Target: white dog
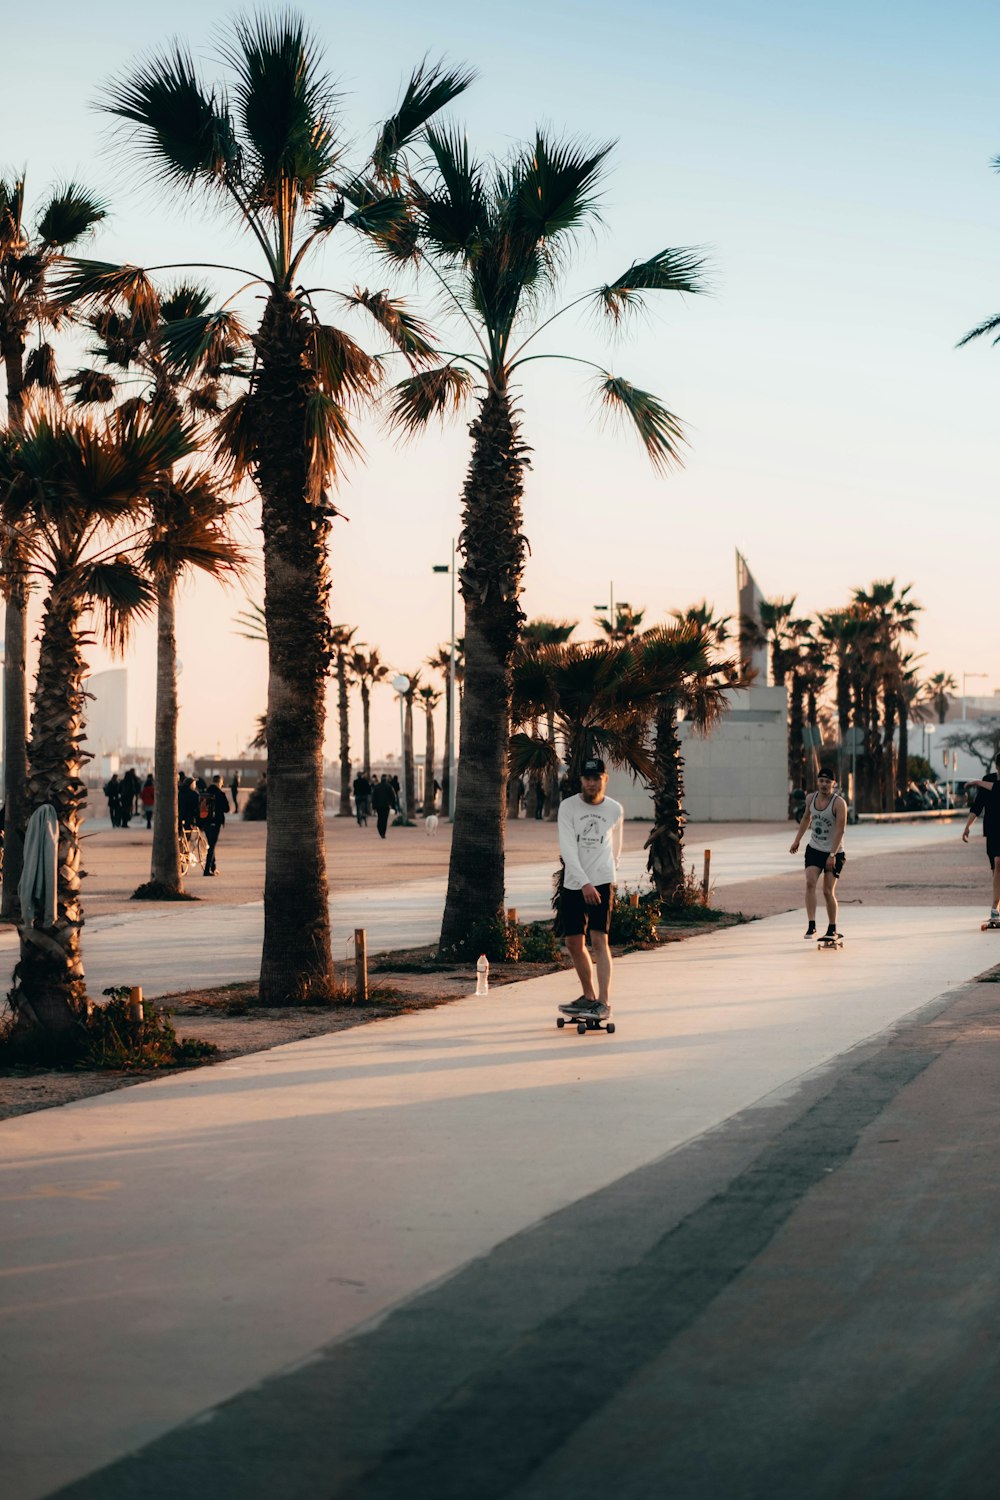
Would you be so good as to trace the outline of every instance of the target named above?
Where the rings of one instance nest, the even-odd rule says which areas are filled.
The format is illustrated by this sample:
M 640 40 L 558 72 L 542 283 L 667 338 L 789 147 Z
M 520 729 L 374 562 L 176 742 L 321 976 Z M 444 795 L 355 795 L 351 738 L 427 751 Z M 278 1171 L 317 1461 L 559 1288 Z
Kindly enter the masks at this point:
M 425 831 L 428 837 L 436 837 L 438 831 L 439 819 L 438 815 L 432 813 L 425 818 Z

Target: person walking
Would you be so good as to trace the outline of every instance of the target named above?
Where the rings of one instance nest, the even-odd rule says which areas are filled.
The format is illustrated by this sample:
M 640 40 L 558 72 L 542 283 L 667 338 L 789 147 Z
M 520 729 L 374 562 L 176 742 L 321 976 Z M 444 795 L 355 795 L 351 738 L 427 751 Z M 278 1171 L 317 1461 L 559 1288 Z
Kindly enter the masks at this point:
M 387 775 L 383 773 L 380 779 L 373 788 L 371 796 L 371 805 L 376 815 L 378 832 L 381 839 L 385 839 L 389 815 L 396 805 L 396 795 Z
M 989 772 L 984 778 L 968 782 L 966 786 L 977 788 L 977 795 L 972 805 L 961 838 L 968 844 L 971 827 L 979 816 L 983 815 L 983 832 L 986 842 L 987 856 L 992 874 L 991 908 L 988 920 L 989 925 L 1000 925 L 1000 776 L 1000 752 L 995 759 L 996 770 Z
M 238 814 L 239 808 L 240 773 L 237 769 L 232 776 L 230 784 L 230 790 L 232 798 L 232 811 L 234 815 Z
M 122 807 L 123 803 L 122 782 L 116 771 L 102 789 L 107 800 L 110 820 L 113 828 L 123 826 L 122 819 Z
M 564 867 L 560 903 L 560 916 L 563 935 L 582 988 L 580 999 L 558 1007 L 563 1014 L 602 1021 L 611 1014 L 610 998 L 612 963 L 608 934 L 613 903 L 613 883 L 622 852 L 624 829 L 624 807 L 606 795 L 607 775 L 603 759 L 594 756 L 584 761 L 580 774 L 581 792 L 562 801 L 558 815 L 559 852 Z M 588 930 L 593 954 L 593 963 L 585 945 Z
M 199 796 L 199 824 L 206 837 L 207 849 L 203 876 L 208 877 L 217 875 L 216 854 L 216 845 L 230 808 L 228 798 L 222 784 L 221 774 L 214 774 L 211 784 Z
M 181 773 L 178 794 L 178 827 L 179 833 L 192 829 L 197 825 L 199 813 L 200 796 L 195 787 L 194 780 L 191 776 Z
M 353 792 L 355 803 L 355 813 L 358 826 L 367 826 L 367 822 L 372 791 L 371 783 L 363 770 L 355 779 L 353 785 Z
M 805 810 L 789 852 L 796 854 L 807 828 L 809 832 L 804 855 L 806 887 L 805 903 L 808 923 L 804 939 L 816 938 L 817 885 L 821 871 L 823 875 L 823 893 L 828 919 L 825 937 L 830 939 L 839 937 L 837 926 L 838 910 L 836 883 L 842 872 L 846 858 L 842 843 L 847 820 L 847 804 L 843 796 L 836 792 L 833 772 L 827 767 L 821 767 L 817 775 L 817 791 L 806 798 Z
M 146 818 L 146 824 L 147 830 L 151 829 L 155 798 L 155 790 L 153 774 L 148 774 L 146 779 L 141 788 L 139 796 L 142 811 Z

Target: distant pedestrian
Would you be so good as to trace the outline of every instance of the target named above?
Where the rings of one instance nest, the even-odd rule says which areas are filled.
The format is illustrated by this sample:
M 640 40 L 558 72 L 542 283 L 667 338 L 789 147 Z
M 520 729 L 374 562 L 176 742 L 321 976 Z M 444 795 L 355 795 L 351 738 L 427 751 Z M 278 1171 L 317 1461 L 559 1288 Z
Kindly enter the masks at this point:
M 353 791 L 355 803 L 355 815 L 358 826 L 367 826 L 372 789 L 371 782 L 363 771 L 355 779 L 353 785 Z
M 146 818 L 146 830 L 151 829 L 155 798 L 154 777 L 149 773 L 140 791 L 140 802 L 142 810 Z
M 134 768 L 130 768 L 121 779 L 122 826 L 127 827 L 136 810 L 136 804 L 140 787 L 139 778 Z
M 233 773 L 230 784 L 230 790 L 232 801 L 232 810 L 234 814 L 238 814 L 239 808 L 240 774 L 238 770 Z
M 386 836 L 386 832 L 390 812 L 398 805 L 395 792 L 387 774 L 383 773 L 380 780 L 374 786 L 371 796 L 371 805 L 376 815 L 378 832 L 383 840 Z
M 546 801 L 546 792 L 544 783 L 540 778 L 535 785 L 535 805 L 534 816 L 535 820 L 542 820 Z
M 102 789 L 107 800 L 110 820 L 113 828 L 123 826 L 122 819 L 123 796 L 121 779 L 116 771 Z
M 227 796 L 222 784 L 221 775 L 215 774 L 211 783 L 199 797 L 199 825 L 205 834 L 208 846 L 205 860 L 204 877 L 217 875 L 216 856 L 215 852 L 218 839 L 226 819 L 226 813 L 231 810 Z
M 398 774 L 394 774 L 390 781 L 394 799 L 393 806 L 395 811 L 399 814 L 402 810 L 401 797 L 401 787 Z

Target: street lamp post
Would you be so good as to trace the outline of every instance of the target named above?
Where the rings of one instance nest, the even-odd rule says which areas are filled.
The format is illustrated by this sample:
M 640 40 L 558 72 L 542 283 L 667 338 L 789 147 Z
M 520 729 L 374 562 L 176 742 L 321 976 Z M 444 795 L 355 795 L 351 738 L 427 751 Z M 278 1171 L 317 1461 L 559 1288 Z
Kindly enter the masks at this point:
M 986 678 L 990 674 L 983 672 L 963 672 L 962 677 L 962 705 L 961 718 L 964 722 L 967 718 L 966 707 L 966 681 L 970 678 Z
M 612 580 L 609 584 L 609 604 L 595 604 L 593 607 L 597 613 L 603 614 L 607 611 L 612 640 L 617 628 L 616 603 L 614 593 L 614 584 Z M 628 601 L 617 600 L 617 611 L 627 610 L 631 608 Z
M 434 573 L 451 574 L 451 620 L 449 668 L 447 685 L 448 755 L 448 801 L 447 814 L 449 822 L 454 822 L 456 778 L 455 751 L 455 697 L 456 675 L 456 631 L 455 627 L 456 605 L 456 541 L 452 539 L 451 565 L 433 565 Z M 433 776 L 433 767 L 429 772 Z
M 404 715 L 405 695 L 410 686 L 410 678 L 406 675 L 401 673 L 392 679 L 391 685 L 398 695 L 400 715 L 401 768 L 403 773 L 400 779 L 401 816 L 404 823 L 408 821 L 408 813 L 406 791 L 406 752 Z

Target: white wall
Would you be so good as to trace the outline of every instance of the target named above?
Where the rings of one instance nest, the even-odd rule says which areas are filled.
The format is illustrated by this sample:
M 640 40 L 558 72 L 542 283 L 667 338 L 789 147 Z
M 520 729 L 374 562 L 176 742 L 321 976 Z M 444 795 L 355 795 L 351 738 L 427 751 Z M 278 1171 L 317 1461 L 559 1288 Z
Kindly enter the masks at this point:
M 787 758 L 787 694 L 784 687 L 751 686 L 747 689 L 731 689 L 726 694 L 730 707 L 718 727 L 707 737 L 692 734 L 685 722 L 679 726 L 683 745 L 686 814 L 691 821 L 781 821 L 787 819 L 788 803 Z M 627 818 L 651 818 L 652 796 L 625 773 L 613 772 L 609 777 L 608 793 L 624 804 Z

